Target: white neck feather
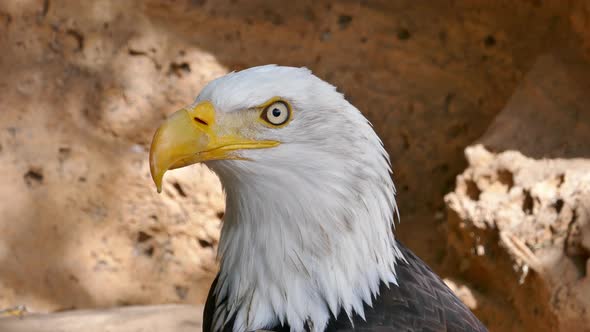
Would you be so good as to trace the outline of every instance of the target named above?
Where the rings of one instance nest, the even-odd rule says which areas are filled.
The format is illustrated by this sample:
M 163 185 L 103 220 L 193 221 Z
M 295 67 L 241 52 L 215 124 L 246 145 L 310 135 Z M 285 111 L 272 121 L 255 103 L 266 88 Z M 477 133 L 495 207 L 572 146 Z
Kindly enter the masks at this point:
M 402 256 L 396 246 L 392 230 L 395 210 L 394 188 L 390 175 L 387 156 L 375 134 L 376 142 L 373 138 L 346 148 L 357 149 L 358 159 L 342 157 L 350 154 L 325 153 L 308 151 L 300 168 L 281 164 L 281 154 L 293 156 L 292 147 L 283 147 L 274 160 L 263 163 L 244 161 L 213 162 L 208 164 L 219 176 L 226 192 L 226 210 L 219 248 L 221 268 L 215 293 L 219 302 L 215 313 L 214 326 L 216 330 L 235 315 L 234 332 L 261 329 L 281 323 L 288 323 L 293 331 L 303 331 L 306 323 L 314 331 L 323 331 L 331 315 L 336 316 L 343 309 L 350 318 L 354 312 L 364 318 L 364 303 L 371 304 L 372 298 L 378 293 L 380 282 L 396 283 L 394 264 Z

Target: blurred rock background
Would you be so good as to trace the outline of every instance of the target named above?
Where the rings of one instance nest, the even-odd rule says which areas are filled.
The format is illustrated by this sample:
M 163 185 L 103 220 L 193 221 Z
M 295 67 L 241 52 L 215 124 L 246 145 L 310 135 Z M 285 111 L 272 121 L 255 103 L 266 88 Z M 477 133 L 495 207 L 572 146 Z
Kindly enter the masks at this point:
M 224 207 L 223 196 L 215 175 L 199 165 L 167 174 L 162 196 L 157 194 L 149 176 L 147 153 L 153 131 L 166 115 L 191 102 L 206 82 L 227 72 L 267 63 L 309 67 L 320 77 L 333 83 L 371 120 L 392 157 L 402 223 L 396 228 L 397 236 L 439 272 L 492 331 L 590 331 L 590 205 L 590 2 L 582 0 L 456 1 L 315 1 L 221 0 L 115 1 L 1 0 L 0 5 L 0 293 L 0 309 L 20 305 L 38 313 L 165 303 L 202 304 L 216 271 L 215 254 Z M 166 315 L 172 320 L 187 316 L 185 306 L 178 316 Z M 14 330 L 14 318 L 0 320 Z

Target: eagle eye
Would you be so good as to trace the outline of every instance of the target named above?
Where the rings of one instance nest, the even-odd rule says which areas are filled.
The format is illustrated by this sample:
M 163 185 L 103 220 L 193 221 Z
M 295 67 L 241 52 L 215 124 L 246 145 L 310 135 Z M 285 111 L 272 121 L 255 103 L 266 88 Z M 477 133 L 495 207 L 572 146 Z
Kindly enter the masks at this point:
M 291 115 L 291 111 L 289 107 L 285 102 L 281 101 L 276 101 L 265 108 L 261 114 L 261 118 L 267 122 L 275 126 L 279 126 L 285 124 L 289 120 Z

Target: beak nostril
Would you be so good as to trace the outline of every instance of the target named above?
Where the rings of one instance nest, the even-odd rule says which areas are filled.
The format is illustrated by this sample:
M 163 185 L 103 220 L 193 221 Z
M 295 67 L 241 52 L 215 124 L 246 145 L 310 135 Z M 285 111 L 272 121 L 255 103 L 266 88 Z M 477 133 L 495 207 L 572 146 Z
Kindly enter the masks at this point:
M 195 121 L 204 125 L 208 126 L 208 123 L 202 119 L 198 117 L 194 117 L 194 119 Z

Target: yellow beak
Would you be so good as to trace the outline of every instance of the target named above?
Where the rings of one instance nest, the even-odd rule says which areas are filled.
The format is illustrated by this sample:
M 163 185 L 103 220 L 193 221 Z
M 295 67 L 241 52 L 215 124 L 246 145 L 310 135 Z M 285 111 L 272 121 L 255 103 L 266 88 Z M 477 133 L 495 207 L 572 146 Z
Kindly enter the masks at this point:
M 155 134 L 151 145 L 149 158 L 151 175 L 159 193 L 161 192 L 163 176 L 167 170 L 178 168 L 209 160 L 243 159 L 231 152 L 243 149 L 255 149 L 275 147 L 281 143 L 274 141 L 260 141 L 249 139 L 235 135 L 218 135 L 214 105 L 207 101 L 200 103 L 192 109 L 182 109 L 172 114 L 158 129 Z

